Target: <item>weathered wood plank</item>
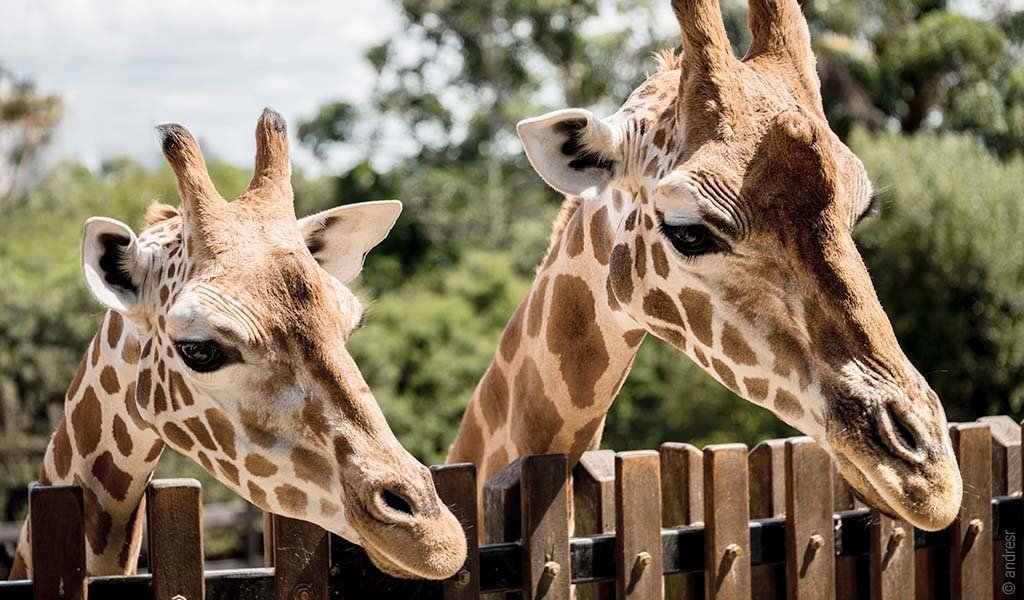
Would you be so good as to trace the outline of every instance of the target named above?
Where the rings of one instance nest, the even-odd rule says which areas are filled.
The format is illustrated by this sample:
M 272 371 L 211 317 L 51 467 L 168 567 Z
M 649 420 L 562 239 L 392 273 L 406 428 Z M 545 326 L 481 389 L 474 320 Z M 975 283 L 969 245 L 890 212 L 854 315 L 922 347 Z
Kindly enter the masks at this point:
M 329 534 L 321 528 L 311 523 L 278 515 L 273 515 L 275 582 L 275 597 L 279 600 L 298 598 L 305 600 L 328 600 L 328 580 L 330 573 L 330 543 Z
M 648 600 L 662 597 L 662 568 L 663 564 L 661 534 L 660 458 L 656 451 L 634 451 L 617 453 L 615 461 L 616 540 L 615 562 L 616 566 L 617 599 L 622 600 Z
M 717 600 L 747 600 L 751 596 L 748 476 L 747 447 L 742 444 L 710 445 L 704 449 L 705 551 L 705 598 Z
M 442 583 L 442 597 L 446 600 L 476 600 L 480 594 L 480 576 L 477 525 L 476 470 L 473 464 L 466 463 L 431 467 L 432 474 L 437 491 L 441 499 L 459 520 L 465 533 L 467 542 L 467 558 L 465 564 L 456 575 Z
M 835 596 L 835 545 L 833 512 L 832 465 L 829 455 L 808 436 L 786 440 L 786 573 L 788 596 L 791 600 L 819 599 L 832 600 Z
M 64 599 L 71 600 L 83 600 L 87 599 L 85 537 L 83 517 L 84 503 L 82 490 L 76 486 L 43 486 L 33 484 L 29 491 L 32 563 L 33 567 L 32 597 L 36 600 Z
M 570 596 L 571 566 L 569 550 L 568 483 L 568 471 L 566 455 L 531 455 L 523 458 L 521 477 L 521 504 L 523 596 L 526 600 L 539 599 L 568 600 Z
M 204 556 L 202 519 L 202 492 L 200 483 L 193 479 L 165 479 L 152 481 L 146 491 L 147 531 L 149 555 L 149 567 L 153 577 L 152 598 L 156 600 L 167 600 L 178 597 L 185 600 L 202 600 L 205 595 Z
M 871 596 L 872 600 L 913 600 L 915 596 L 914 584 L 915 574 L 914 528 L 905 521 L 891 518 L 873 510 L 871 515 L 869 555 Z
M 989 426 L 979 423 L 961 423 L 951 428 L 952 439 L 964 484 L 964 492 L 959 516 L 951 527 L 951 545 L 949 554 L 951 591 L 954 599 L 973 600 L 991 597 L 993 576 L 991 528 L 992 524 L 991 497 L 991 439 Z
M 1021 426 L 1007 415 L 981 417 L 978 421 L 990 427 L 992 442 L 992 495 L 997 496 L 1012 495 L 1021 493 Z M 1020 570 L 1019 543 L 1014 532 L 1009 540 L 1003 539 L 993 540 L 993 600 L 1016 600 L 1018 584 L 1016 576 Z
M 582 536 L 614 532 L 615 528 L 615 453 L 610 450 L 586 451 L 572 471 L 575 536 Z M 610 582 L 575 585 L 575 595 L 577 600 L 611 600 L 615 598 L 615 584 Z
M 749 457 L 750 517 L 754 519 L 785 516 L 786 489 L 785 466 L 785 438 L 761 442 L 751 450 Z M 786 593 L 785 565 L 762 565 L 752 567 L 752 592 L 754 600 L 774 600 L 784 598 Z
M 703 469 L 703 454 L 700 449 L 690 444 L 680 443 L 665 443 L 660 446 L 662 498 L 662 527 L 681 527 L 704 522 Z M 671 574 L 664 577 L 665 597 L 677 600 L 695 600 L 704 597 L 704 574 Z

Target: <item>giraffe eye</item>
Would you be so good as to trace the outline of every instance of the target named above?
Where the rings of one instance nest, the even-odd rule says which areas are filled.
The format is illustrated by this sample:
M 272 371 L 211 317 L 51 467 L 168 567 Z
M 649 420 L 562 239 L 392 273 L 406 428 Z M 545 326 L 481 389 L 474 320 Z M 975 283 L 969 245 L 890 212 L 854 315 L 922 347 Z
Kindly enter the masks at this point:
M 175 342 L 175 347 L 179 355 L 189 368 L 200 373 L 212 372 L 220 368 L 227 360 L 227 356 L 220 344 L 213 340 L 185 340 Z
M 661 229 L 663 234 L 682 255 L 692 257 L 724 250 L 722 244 L 706 226 L 699 224 L 690 224 L 675 226 L 663 223 Z

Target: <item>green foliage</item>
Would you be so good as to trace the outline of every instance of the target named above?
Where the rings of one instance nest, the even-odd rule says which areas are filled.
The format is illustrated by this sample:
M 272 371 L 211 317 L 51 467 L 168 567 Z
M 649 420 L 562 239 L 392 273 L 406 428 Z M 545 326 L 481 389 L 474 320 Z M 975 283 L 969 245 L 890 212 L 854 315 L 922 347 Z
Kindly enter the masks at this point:
M 1024 237 L 1024 210 L 1019 199 L 1024 176 L 1024 158 L 1001 162 L 978 144 L 962 136 L 922 134 L 912 137 L 889 135 L 873 137 L 859 131 L 850 140 L 877 185 L 887 190 L 879 217 L 866 221 L 858 237 L 879 295 L 906 353 L 934 387 L 954 420 L 971 420 L 985 414 L 1012 414 L 1018 420 L 1024 416 Z

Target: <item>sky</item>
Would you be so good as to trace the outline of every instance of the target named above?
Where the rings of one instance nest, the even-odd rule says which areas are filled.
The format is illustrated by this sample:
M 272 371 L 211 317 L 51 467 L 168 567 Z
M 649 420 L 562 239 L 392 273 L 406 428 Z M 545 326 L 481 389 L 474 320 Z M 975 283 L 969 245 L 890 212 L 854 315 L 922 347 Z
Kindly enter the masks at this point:
M 126 155 L 153 165 L 161 160 L 154 127 L 164 122 L 180 122 L 199 138 L 207 155 L 244 166 L 251 164 L 254 150 L 253 127 L 265 105 L 283 114 L 293 136 L 299 119 L 311 117 L 322 104 L 337 99 L 364 101 L 372 89 L 374 73 L 363 59 L 364 50 L 394 34 L 401 24 L 392 2 L 356 0 L 294 0 L 286 3 L 267 0 L 95 0 L 0 0 L 0 62 L 17 76 L 33 78 L 41 92 L 60 94 L 66 105 L 66 116 L 49 151 L 50 159 L 71 157 L 96 168 L 104 157 Z M 297 166 L 315 170 L 317 162 L 293 141 L 293 158 Z

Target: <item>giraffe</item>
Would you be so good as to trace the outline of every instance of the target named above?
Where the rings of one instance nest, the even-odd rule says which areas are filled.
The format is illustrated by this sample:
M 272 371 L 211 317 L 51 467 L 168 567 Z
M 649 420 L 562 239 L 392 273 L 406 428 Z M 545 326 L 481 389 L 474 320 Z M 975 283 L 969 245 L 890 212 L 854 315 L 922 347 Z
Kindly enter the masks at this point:
M 606 414 L 630 369 L 640 343 L 649 332 L 678 349 L 725 386 L 813 438 L 833 456 L 843 476 L 869 504 L 927 531 L 943 528 L 953 520 L 960 506 L 962 485 L 940 400 L 901 350 L 850 233 L 869 211 L 876 195 L 860 161 L 827 126 L 807 25 L 796 0 L 749 0 L 752 43 L 744 59 L 733 56 L 717 0 L 674 0 L 672 5 L 681 29 L 683 51 L 656 54 L 658 67 L 615 113 L 601 120 L 585 109 L 564 109 L 518 123 L 517 129 L 530 163 L 548 185 L 567 196 L 532 287 L 503 331 L 496 354 L 467 407 L 447 461 L 476 463 L 483 482 L 516 457 L 531 453 L 567 453 L 571 464 L 599 442 Z
M 466 560 L 466 540 L 458 521 L 439 499 L 428 470 L 398 443 L 345 345 L 365 317 L 365 307 L 345 285 L 360 272 L 366 253 L 385 238 L 402 209 L 396 200 L 345 205 L 298 220 L 294 213 L 286 122 L 275 112 L 266 109 L 257 122 L 255 172 L 247 190 L 233 202 L 226 202 L 212 185 L 197 141 L 179 124 L 158 127 L 163 152 L 176 177 L 181 201 L 179 209 L 156 203 L 148 209 L 147 226 L 137 238 L 128 226 L 109 218 L 91 217 L 84 226 L 82 261 L 88 289 L 108 310 L 67 392 L 65 414 L 47 448 L 38 479 L 42 484 L 77 484 L 83 491 L 88 574 L 98 575 L 134 573 L 140 547 L 145 488 L 166 445 L 187 456 L 242 497 L 265 510 L 311 522 L 361 545 L 383 571 L 397 576 L 439 579 L 451 576 Z M 31 576 L 30 527 L 25 523 L 19 542 L 11 578 Z

